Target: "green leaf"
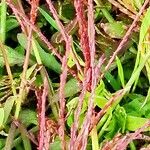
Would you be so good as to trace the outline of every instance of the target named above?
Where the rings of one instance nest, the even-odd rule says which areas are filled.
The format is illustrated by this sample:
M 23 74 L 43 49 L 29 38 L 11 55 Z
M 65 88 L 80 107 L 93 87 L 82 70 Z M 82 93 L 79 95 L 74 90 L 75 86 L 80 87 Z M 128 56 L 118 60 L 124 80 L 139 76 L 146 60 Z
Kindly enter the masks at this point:
M 123 107 L 117 106 L 116 110 L 115 108 L 114 116 L 117 121 L 120 128 L 121 128 L 121 132 L 124 133 L 125 131 L 126 121 L 127 115 L 125 109 Z
M 149 118 L 150 118 L 150 102 L 147 102 L 142 108 L 142 104 L 140 109 L 139 112 L 143 110 L 144 110 L 144 117 Z
M 106 134 L 104 136 L 105 138 L 110 140 L 111 139 L 113 138 L 116 133 L 117 133 L 120 128 L 117 123 L 117 120 L 113 117 L 111 121 L 109 121 L 109 125 L 107 129 L 105 129 Z M 107 131 L 107 132 L 106 133 L 106 131 Z
M 2 138 L 0 138 L 0 149 L 2 149 L 5 145 L 6 140 Z
M 7 32 L 19 26 L 19 25 L 18 21 L 14 18 L 10 17 L 12 18 L 7 19 L 6 22 L 6 32 Z
M 102 24 L 102 26 L 104 30 L 111 38 L 115 38 L 120 39 L 124 36 L 126 32 L 126 28 L 123 22 L 119 21 L 121 22 L 118 21 L 114 21 L 114 22 Z
M 74 98 L 67 103 L 68 113 L 70 113 L 70 114 L 67 120 L 68 125 L 70 125 L 71 126 L 74 120 L 74 115 L 73 117 L 74 111 L 76 108 L 79 101 L 79 97 L 76 97 Z M 85 113 L 86 112 L 88 104 L 88 100 L 90 95 L 91 94 L 87 93 L 83 102 L 82 111 L 81 109 L 80 118 L 80 122 L 83 122 L 83 120 L 85 116 L 84 112 Z
M 67 124 L 70 128 L 71 127 L 74 121 L 74 113 L 72 111 L 67 118 Z
M 95 99 L 96 100 L 94 100 L 96 105 L 100 108 L 103 108 L 108 101 L 105 97 L 101 96 L 97 96 L 96 94 Z
M 101 125 L 101 129 L 98 135 L 99 138 L 102 139 L 104 133 L 108 131 L 109 128 L 107 127 L 110 125 L 112 118 L 112 110 L 111 109 L 108 111 L 107 112 L 100 121 L 98 127 L 99 125 L 98 129 Z M 115 132 L 113 131 L 115 130 L 111 130 L 110 133 L 111 134 L 107 133 L 109 134 L 106 134 L 106 136 L 108 139 L 110 135 L 111 138 L 112 134 L 113 136 Z
M 114 76 L 111 75 L 111 73 L 107 72 L 106 71 L 105 75 L 104 75 L 108 82 L 113 88 L 115 91 L 119 90 L 120 89 L 120 85 L 114 77 Z
M 106 129 L 107 133 L 105 136 L 106 137 L 109 139 L 112 139 L 110 138 L 114 137 L 115 134 L 120 131 L 123 133 L 125 132 L 126 125 L 126 121 L 127 115 L 124 108 L 119 106 L 120 105 L 118 105 L 115 110 L 113 114 L 112 115 L 112 119 L 109 124 L 107 131 Z
M 120 60 L 116 55 L 116 61 L 118 69 L 118 74 L 123 88 L 125 85 L 124 74 L 122 65 Z
M 73 78 L 71 79 L 66 83 L 65 88 L 65 97 L 69 97 L 72 96 L 80 91 L 80 89 L 78 85 L 78 81 L 75 79 Z
M 51 69 L 56 72 L 59 73 L 61 73 L 61 67 L 60 63 L 56 60 L 55 56 L 54 56 L 51 54 L 44 51 L 41 47 L 37 41 L 35 41 L 35 43 L 38 49 L 39 53 L 41 59 L 43 64 L 50 69 Z M 17 35 L 18 41 L 22 47 L 24 47 L 26 50 L 27 38 L 24 34 L 20 33 L 22 34 L 19 34 Z
M 27 70 L 26 77 L 26 79 L 29 79 L 32 74 L 36 68 L 37 64 L 36 64 L 32 66 Z
M 81 90 L 78 84 L 78 81 L 74 78 L 71 79 L 66 83 L 64 91 L 65 93 L 65 98 L 73 96 L 79 92 Z M 52 101 L 55 102 L 59 100 L 59 91 L 53 96 Z
M 96 87 L 95 94 L 100 96 L 101 94 L 102 96 L 105 90 L 105 85 L 102 79 L 99 85 L 98 83 L 98 86 Z
M 18 45 L 14 50 L 18 52 L 19 54 L 24 55 L 25 53 L 25 49 L 20 45 Z
M 36 75 L 36 80 L 34 82 L 35 86 L 38 87 L 42 86 L 43 85 L 43 81 L 41 75 Z
M 92 145 L 92 150 L 99 150 L 98 137 L 97 133 L 97 129 L 96 126 L 92 129 L 91 133 Z
M 67 65 L 71 68 L 75 65 L 75 60 L 74 62 L 73 54 L 71 52 L 68 59 Z
M 4 108 L 1 107 L 0 110 L 0 130 L 3 126 L 4 118 Z
M 125 105 L 124 106 L 124 107 L 129 115 L 137 116 L 138 117 L 142 117 L 140 116 L 144 115 L 145 112 L 144 112 L 143 108 L 141 109 L 140 110 L 142 103 L 139 102 L 140 99 L 136 99 L 132 101 Z
M 76 108 L 79 101 L 79 97 L 76 97 L 74 98 L 67 103 L 68 113 L 70 114 L 67 119 L 67 122 L 68 126 L 72 127 L 71 126 L 74 120 L 74 111 Z M 91 93 L 86 93 L 86 95 L 83 102 L 82 110 L 81 111 L 79 121 L 81 125 L 83 121 L 83 120 L 85 116 L 85 111 L 86 113 L 88 105 L 88 101 L 90 94 Z
M 150 18 L 149 20 L 150 16 L 150 8 L 148 8 L 144 18 L 142 21 L 140 32 L 140 35 L 139 44 L 142 44 L 143 41 L 150 26 Z
M 145 0 L 133 0 L 134 6 L 139 9 L 141 8 L 144 1 Z
M 37 125 L 38 124 L 37 119 L 37 115 L 35 111 L 28 109 L 24 109 L 26 110 L 22 110 L 20 113 L 20 116 L 19 117 L 23 124 L 27 126 L 31 124 Z
M 79 97 L 76 97 L 71 100 L 66 104 L 68 111 L 69 117 L 68 115 L 67 122 L 68 126 L 71 127 L 72 123 L 73 125 L 74 117 L 74 110 L 76 109 L 79 99 Z
M 45 11 L 44 9 L 39 7 L 38 9 L 40 12 L 49 23 L 50 25 L 54 27 L 58 32 L 59 30 L 59 29 L 56 22 L 55 21 L 50 15 L 50 14 Z
M 16 96 L 10 96 L 6 101 L 4 105 L 4 114 L 5 116 L 4 120 L 4 124 L 7 122 L 8 118 L 9 117 L 13 106 L 15 101 L 18 97 Z
M 144 118 L 131 116 L 127 116 L 126 129 L 130 131 L 134 131 L 143 126 L 145 125 L 143 124 L 145 124 L 150 120 L 146 118 Z M 149 127 L 147 130 L 150 131 Z
M 53 143 L 50 144 L 50 150 L 60 150 L 61 148 L 61 141 L 56 139 Z
M 61 10 L 61 15 L 65 18 L 69 20 L 72 20 L 75 16 L 75 9 L 73 4 L 71 3 L 65 3 L 67 4 L 63 4 Z
M 67 108 L 68 108 L 68 112 L 69 112 L 75 109 L 78 103 L 79 99 L 79 97 L 76 97 L 74 98 L 66 104 Z
M 17 65 L 20 66 L 23 64 L 24 60 L 24 55 L 21 54 L 17 51 L 16 51 L 9 47 L 4 47 L 6 48 L 6 52 L 9 64 L 11 66 Z M 4 61 L 1 49 L 0 52 L 0 67 L 3 67 L 4 65 Z
M 26 150 L 31 150 L 31 144 L 27 134 L 28 134 L 28 133 L 25 128 L 21 125 L 20 124 L 19 129 L 21 133 L 21 137 L 23 142 L 24 148 Z

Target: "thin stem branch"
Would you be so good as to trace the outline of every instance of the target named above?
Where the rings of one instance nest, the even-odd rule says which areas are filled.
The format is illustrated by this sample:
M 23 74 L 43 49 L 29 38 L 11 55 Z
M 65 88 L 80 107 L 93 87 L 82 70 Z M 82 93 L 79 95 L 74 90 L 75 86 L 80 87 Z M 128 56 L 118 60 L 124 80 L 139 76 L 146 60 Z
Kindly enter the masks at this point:
M 89 43 L 88 34 L 88 30 L 87 26 L 88 26 L 86 18 L 84 12 L 84 4 L 82 0 L 75 0 L 74 3 L 74 4 L 76 11 L 77 18 L 79 26 L 79 30 L 80 40 L 81 48 L 84 56 L 85 62 L 85 68 L 84 73 L 86 74 L 87 71 L 90 67 L 90 58 L 91 60 L 90 53 Z
M 87 145 L 87 141 L 89 130 L 89 128 L 91 123 L 91 119 L 93 111 L 94 101 L 95 94 L 95 90 L 97 82 L 97 76 L 95 70 L 96 72 L 95 67 L 95 50 L 96 52 L 95 45 L 95 30 L 94 17 L 93 0 L 88 0 L 88 34 L 89 42 L 90 54 L 91 60 L 90 58 L 91 75 L 91 95 L 89 99 L 88 108 L 85 121 L 83 126 L 82 129 L 84 130 L 83 133 L 82 144 L 81 149 L 85 150 Z
M 46 109 L 45 108 L 46 102 L 46 98 L 48 94 L 48 83 L 46 77 L 44 80 L 44 88 L 42 92 L 42 93 L 38 91 L 36 91 L 36 94 L 38 102 L 38 110 L 39 126 L 39 139 L 38 150 L 43 150 L 43 148 L 45 145 L 44 146 L 45 136 L 44 138 L 45 134 L 46 127 L 45 124 L 46 120 L 45 117 L 45 113 Z M 47 148 L 45 149 L 47 150 Z
M 52 4 L 51 0 L 46 0 L 47 3 L 51 12 L 52 12 L 54 18 L 60 30 L 60 34 L 61 33 L 63 38 L 64 38 L 66 45 L 66 51 L 62 61 L 62 74 L 60 76 L 60 80 L 59 97 L 60 106 L 59 117 L 59 122 L 60 126 L 59 130 L 59 134 L 61 141 L 62 149 L 66 150 L 65 133 L 65 102 L 66 104 L 65 99 L 65 97 L 64 90 L 66 82 L 68 69 L 67 64 L 69 54 L 72 49 L 71 44 L 72 46 L 72 42 L 71 38 L 65 30 L 64 26 L 62 24 L 59 19 L 58 15 L 53 5 Z

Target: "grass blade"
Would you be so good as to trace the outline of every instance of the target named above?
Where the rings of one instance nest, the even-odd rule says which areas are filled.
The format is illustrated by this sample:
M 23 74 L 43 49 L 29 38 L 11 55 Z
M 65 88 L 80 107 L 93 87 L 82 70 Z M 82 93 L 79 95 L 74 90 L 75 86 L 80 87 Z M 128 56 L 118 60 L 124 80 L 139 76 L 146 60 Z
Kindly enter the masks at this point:
M 0 12 L 1 16 L 0 21 L 1 19 L 0 26 L 0 38 L 3 44 L 5 42 L 5 38 L 6 34 L 5 36 L 6 32 L 6 19 L 7 7 L 6 2 L 7 1 L 3 0 L 1 2 L 1 11 L 0 9 L 1 13 Z
M 39 7 L 39 10 L 40 12 L 49 23 L 50 25 L 54 27 L 58 32 L 59 30 L 59 29 L 56 22 L 55 21 L 50 15 L 50 14 L 47 13 L 44 9 Z
M 98 138 L 97 131 L 96 125 L 91 132 L 92 146 L 92 150 L 99 150 Z
M 118 74 L 123 88 L 125 86 L 125 82 L 124 77 L 123 69 L 120 59 L 117 57 L 116 56 L 116 61 L 118 69 Z

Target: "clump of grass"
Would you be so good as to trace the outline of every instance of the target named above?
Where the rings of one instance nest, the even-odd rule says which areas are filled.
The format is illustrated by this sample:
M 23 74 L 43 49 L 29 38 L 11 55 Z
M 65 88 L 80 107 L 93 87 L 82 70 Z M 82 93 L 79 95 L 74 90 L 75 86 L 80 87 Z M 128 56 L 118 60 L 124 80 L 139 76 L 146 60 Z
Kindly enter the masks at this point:
M 0 47 L 1 51 L 0 60 L 0 98 L 0 129 L 2 137 L 0 139 L 0 149 L 10 150 L 13 149 L 23 149 L 27 150 L 34 149 L 68 149 L 72 150 L 81 149 L 91 149 L 95 150 L 102 149 L 132 149 L 148 147 L 149 137 L 149 80 L 149 33 L 150 21 L 147 19 L 150 17 L 149 0 L 135 2 L 134 0 L 129 2 L 108 0 L 109 1 L 93 0 L 84 1 L 82 0 L 51 1 L 51 0 L 43 2 L 38 0 L 24 1 L 20 1 L 2 0 L 0 4 Z M 140 145 L 138 143 L 139 140 L 145 143 Z M 9 83 L 9 85 L 3 83 Z

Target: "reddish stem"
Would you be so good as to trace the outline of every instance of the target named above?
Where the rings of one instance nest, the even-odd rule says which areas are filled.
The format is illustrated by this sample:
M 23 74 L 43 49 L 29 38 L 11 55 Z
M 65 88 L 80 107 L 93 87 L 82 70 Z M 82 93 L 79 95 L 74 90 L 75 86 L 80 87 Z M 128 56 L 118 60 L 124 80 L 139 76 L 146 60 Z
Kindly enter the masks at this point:
M 46 99 L 48 92 L 48 83 L 46 77 L 44 80 L 44 88 L 42 93 L 42 90 L 38 91 L 36 91 L 36 96 L 38 101 L 37 105 L 38 111 L 39 127 L 39 139 L 38 150 L 43 150 L 43 147 L 46 145 L 44 144 L 45 138 L 44 140 L 46 128 L 45 125 L 45 120 L 46 122 L 45 117 L 45 111 Z M 45 147 L 46 150 L 49 150 L 47 149 L 49 148 Z
M 59 112 L 59 123 L 60 127 L 59 130 L 59 134 L 61 141 L 62 145 L 62 149 L 66 149 L 65 134 L 65 106 L 66 102 L 65 101 L 65 97 L 64 90 L 66 82 L 68 69 L 67 64 L 68 59 L 69 55 L 69 54 L 72 49 L 71 44 L 72 46 L 72 42 L 71 38 L 65 30 L 64 26 L 62 24 L 59 19 L 58 15 L 53 5 L 52 4 L 51 0 L 46 0 L 46 1 L 49 6 L 50 11 L 51 11 L 56 22 L 60 30 L 60 34 L 61 33 L 64 40 L 66 44 L 66 51 L 62 61 L 62 73 L 60 77 L 60 81 L 59 96 L 60 107 Z
M 84 12 L 85 12 L 83 0 L 75 0 L 74 3 L 74 5 L 76 9 L 77 18 L 79 26 L 79 31 L 80 39 L 81 49 L 82 49 L 85 61 L 85 72 L 84 70 L 85 74 L 90 67 L 90 58 L 91 60 L 90 55 L 89 41 L 88 36 L 88 28 L 87 28 L 88 26 L 86 18 Z

